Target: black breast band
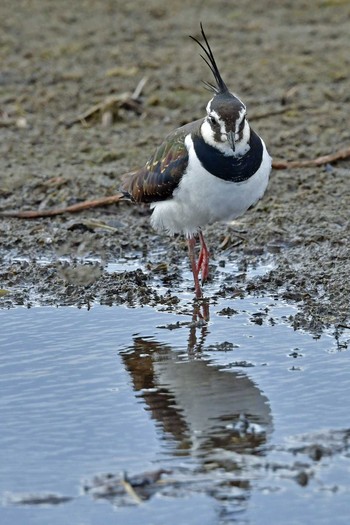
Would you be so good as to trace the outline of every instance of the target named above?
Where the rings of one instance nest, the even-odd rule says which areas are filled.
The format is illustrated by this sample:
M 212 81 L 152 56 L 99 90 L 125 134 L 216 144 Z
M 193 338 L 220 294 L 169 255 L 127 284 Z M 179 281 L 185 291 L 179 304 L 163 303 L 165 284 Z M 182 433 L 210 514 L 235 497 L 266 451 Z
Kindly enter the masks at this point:
M 244 155 L 240 157 L 226 156 L 217 149 L 207 144 L 200 135 L 196 135 L 192 136 L 195 151 L 199 160 L 204 168 L 213 175 L 226 181 L 235 182 L 242 182 L 247 180 L 257 172 L 261 164 L 263 155 L 263 146 L 260 137 L 251 129 L 250 139 L 249 143 L 250 147 L 249 151 Z

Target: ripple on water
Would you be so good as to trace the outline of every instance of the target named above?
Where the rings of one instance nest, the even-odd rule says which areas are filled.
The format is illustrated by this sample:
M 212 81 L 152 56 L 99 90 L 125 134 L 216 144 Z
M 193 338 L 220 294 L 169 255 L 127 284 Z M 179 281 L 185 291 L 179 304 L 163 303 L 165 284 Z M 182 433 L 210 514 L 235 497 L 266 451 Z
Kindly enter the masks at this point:
M 177 500 L 181 498 L 181 514 L 186 523 L 216 523 L 219 515 L 241 512 L 245 520 L 258 523 L 255 509 L 259 506 L 264 521 L 270 519 L 270 506 L 284 523 L 292 523 L 300 517 L 329 516 L 346 516 L 350 485 L 348 464 L 350 419 L 346 403 L 340 403 L 350 394 L 350 370 L 347 351 L 340 351 L 337 339 L 326 333 L 318 339 L 303 331 L 293 331 L 286 319 L 295 312 L 292 306 L 269 297 L 246 297 L 242 299 L 217 299 L 215 304 L 195 309 L 184 294 L 177 314 L 158 311 L 149 307 L 135 308 L 94 306 L 90 309 L 42 307 L 1 311 L 0 404 L 2 427 L 0 446 L 2 472 L 0 492 L 7 495 L 1 510 L 5 523 L 23 523 L 38 523 L 45 519 L 54 523 L 73 515 L 76 521 L 83 521 L 87 512 L 99 520 L 112 520 L 113 506 L 118 505 L 125 523 L 136 523 L 157 515 L 158 522 L 178 523 Z M 94 492 L 79 496 L 84 479 L 93 484 L 96 476 L 109 473 L 123 486 L 122 494 L 105 494 L 111 487 L 102 486 L 103 497 L 112 505 L 96 506 Z M 141 489 L 127 476 L 165 468 L 164 479 L 155 481 L 144 497 L 148 504 L 140 506 L 131 494 Z M 43 500 L 45 509 L 38 519 L 37 504 L 22 505 L 15 495 L 25 498 L 34 493 L 38 501 L 44 493 L 63 500 L 56 504 Z M 298 504 L 285 515 L 285 507 L 292 496 Z M 309 508 L 310 496 L 318 503 Z

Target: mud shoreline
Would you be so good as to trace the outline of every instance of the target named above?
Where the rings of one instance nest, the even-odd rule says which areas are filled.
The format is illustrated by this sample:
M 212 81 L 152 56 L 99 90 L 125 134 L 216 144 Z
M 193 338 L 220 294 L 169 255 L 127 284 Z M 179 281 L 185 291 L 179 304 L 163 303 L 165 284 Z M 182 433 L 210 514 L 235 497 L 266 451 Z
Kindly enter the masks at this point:
M 142 164 L 165 135 L 175 127 L 202 116 L 208 95 L 199 83 L 209 75 L 187 35 L 198 33 L 198 20 L 207 20 L 206 28 L 226 80 L 248 105 L 251 123 L 263 137 L 273 157 L 289 160 L 315 158 L 349 145 L 350 134 L 347 111 L 350 88 L 348 55 L 349 5 L 341 2 L 318 2 L 318 9 L 299 1 L 288 7 L 275 6 L 272 12 L 269 2 L 252 3 L 248 19 L 243 5 L 233 8 L 225 3 L 208 2 L 201 7 L 184 9 L 181 2 L 172 3 L 172 9 L 154 0 L 140 16 L 137 1 L 126 5 L 85 2 L 83 7 L 66 2 L 48 7 L 44 1 L 23 2 L 15 12 L 10 1 L 3 2 L 0 88 L 0 210 L 31 209 L 61 206 L 116 193 L 122 174 Z M 349 325 L 350 272 L 349 211 L 349 160 L 331 166 L 273 172 L 266 197 L 252 210 L 233 225 L 213 225 L 205 230 L 214 259 L 212 280 L 220 274 L 220 265 L 234 262 L 243 271 L 229 276 L 219 294 L 271 294 L 298 305 L 298 313 L 290 323 L 318 334 L 326 327 Z M 47 304 L 87 305 L 96 301 L 111 304 L 167 304 L 167 308 L 177 308 L 177 291 L 181 289 L 181 262 L 187 257 L 185 241 L 155 234 L 149 224 L 149 209 L 122 204 L 66 216 L 36 220 L 0 219 L 0 307 L 11 308 L 18 305 Z M 141 114 L 122 107 L 106 121 L 100 113 L 87 126 L 78 122 L 68 128 L 64 123 L 111 96 L 132 93 L 142 77 L 148 77 L 142 96 Z M 241 278 L 245 268 L 268 258 L 274 266 L 266 275 L 252 279 Z M 113 273 L 106 271 L 106 262 L 140 259 L 142 269 Z M 170 292 L 158 293 L 155 283 L 160 281 Z

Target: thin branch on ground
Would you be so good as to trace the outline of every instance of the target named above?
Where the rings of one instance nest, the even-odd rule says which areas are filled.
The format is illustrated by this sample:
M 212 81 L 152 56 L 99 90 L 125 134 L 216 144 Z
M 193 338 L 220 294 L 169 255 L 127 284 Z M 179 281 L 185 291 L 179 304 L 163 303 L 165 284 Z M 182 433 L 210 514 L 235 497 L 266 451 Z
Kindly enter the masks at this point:
M 120 109 L 123 109 L 134 112 L 138 115 L 141 115 L 143 111 L 140 97 L 147 81 L 147 77 L 143 77 L 137 85 L 133 93 L 124 93 L 116 95 L 111 95 L 107 97 L 101 102 L 94 105 L 84 112 L 78 115 L 72 119 L 64 122 L 65 126 L 69 128 L 78 123 L 86 125 L 92 121 L 99 119 L 104 126 L 109 125 L 118 118 Z
M 348 147 L 335 152 L 335 153 L 319 157 L 315 159 L 311 159 L 298 161 L 292 161 L 274 160 L 272 163 L 272 167 L 277 170 L 285 169 L 300 168 L 315 167 L 333 163 L 340 160 L 344 160 L 350 158 L 350 147 Z
M 92 200 L 87 200 L 67 207 L 61 208 L 37 210 L 9 211 L 0 212 L 0 216 L 5 217 L 10 217 L 26 219 L 31 219 L 45 217 L 50 217 L 60 215 L 67 213 L 77 213 L 84 210 L 97 207 L 101 207 L 113 204 L 118 202 L 124 198 L 124 193 L 118 193 L 118 194 L 110 196 Z

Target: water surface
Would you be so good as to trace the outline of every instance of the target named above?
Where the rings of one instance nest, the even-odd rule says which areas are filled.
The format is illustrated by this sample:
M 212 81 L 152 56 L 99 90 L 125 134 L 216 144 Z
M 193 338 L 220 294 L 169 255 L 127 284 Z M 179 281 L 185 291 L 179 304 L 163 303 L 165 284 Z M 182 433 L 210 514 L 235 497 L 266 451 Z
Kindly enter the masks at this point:
M 350 491 L 350 418 L 347 401 L 350 393 L 349 353 L 330 332 L 317 339 L 302 331 L 294 331 L 285 320 L 294 313 L 293 306 L 268 298 L 248 297 L 244 299 L 224 300 L 197 310 L 186 297 L 182 314 L 167 313 L 147 307 L 135 308 L 94 306 L 90 309 L 39 307 L 0 311 L 0 400 L 1 422 L 0 448 L 2 505 L 0 512 L 1 524 L 88 523 L 152 524 L 287 523 L 348 523 Z M 96 488 L 96 476 L 131 476 L 161 469 L 168 471 L 148 494 L 141 493 L 142 503 L 128 494 L 104 497 L 104 486 Z M 29 495 L 42 496 L 48 493 L 72 499 L 55 504 L 39 504 Z M 202 316 L 211 317 L 208 323 L 203 323 Z

